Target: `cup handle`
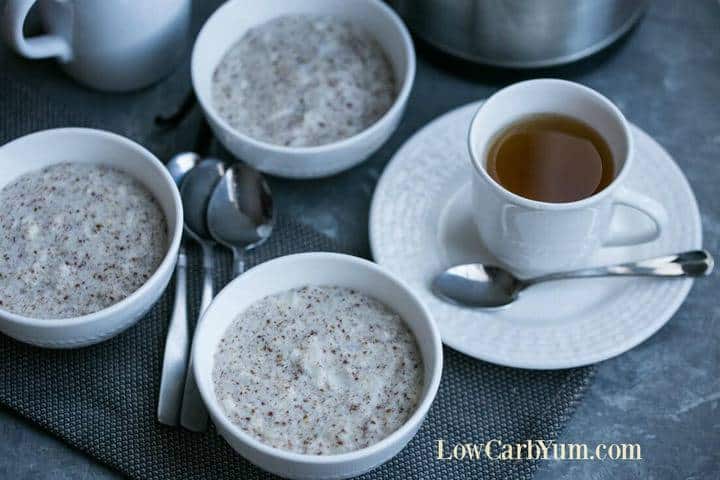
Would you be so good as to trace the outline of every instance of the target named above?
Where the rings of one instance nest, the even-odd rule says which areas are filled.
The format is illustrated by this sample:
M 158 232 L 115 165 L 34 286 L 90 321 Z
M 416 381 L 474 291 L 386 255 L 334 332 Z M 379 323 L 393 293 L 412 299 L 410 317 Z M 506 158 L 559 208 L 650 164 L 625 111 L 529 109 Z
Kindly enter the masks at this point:
M 647 196 L 626 188 L 620 187 L 614 196 L 613 204 L 626 206 L 639 211 L 651 219 L 654 223 L 654 228 L 641 230 L 612 231 L 604 243 L 604 246 L 623 246 L 639 244 L 649 242 L 658 238 L 667 224 L 668 219 L 666 210 L 659 202 Z
M 72 57 L 72 51 L 67 41 L 59 35 L 48 34 L 27 38 L 23 35 L 23 26 L 29 11 L 37 0 L 7 0 L 6 6 L 3 18 L 3 29 L 9 45 L 16 50 L 18 54 L 31 59 L 36 59 L 56 57 L 63 62 L 69 61 Z

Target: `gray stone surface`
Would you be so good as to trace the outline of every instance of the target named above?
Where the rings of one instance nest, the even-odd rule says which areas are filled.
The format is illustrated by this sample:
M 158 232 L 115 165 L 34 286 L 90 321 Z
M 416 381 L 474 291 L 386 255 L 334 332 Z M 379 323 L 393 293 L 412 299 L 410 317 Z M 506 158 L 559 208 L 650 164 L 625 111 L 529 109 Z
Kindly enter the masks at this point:
M 419 45 L 419 71 L 407 112 L 399 130 L 382 149 L 363 165 L 330 179 L 303 182 L 272 179 L 272 186 L 278 195 L 280 207 L 330 235 L 367 249 L 367 217 L 372 191 L 384 165 L 407 137 L 434 117 L 454 107 L 485 97 L 506 84 L 530 77 L 555 76 L 585 83 L 610 97 L 633 121 L 664 145 L 684 171 L 696 193 L 702 216 L 705 247 L 718 256 L 720 237 L 720 166 L 720 4 L 715 0 L 656 0 L 642 23 L 622 41 L 608 51 L 574 65 L 552 70 L 525 72 L 498 71 L 448 60 Z M 679 313 L 656 335 L 633 350 L 599 365 L 595 382 L 561 437 L 561 441 L 592 443 L 640 443 L 644 460 L 629 462 L 546 462 L 535 477 L 539 479 L 695 479 L 720 478 L 720 307 L 717 300 L 718 273 L 696 284 Z M 0 478 L 81 479 L 117 478 L 117 475 L 19 419 L 0 411 Z M 51 62 L 22 62 L 0 47 L 0 69 L 22 69 L 30 87 L 51 90 L 68 84 Z M 129 107 L 122 114 L 136 119 L 137 137 L 143 137 L 142 130 L 150 127 L 153 111 L 139 110 L 133 96 L 123 97 Z M 182 145 L 168 145 L 150 138 L 147 145 L 163 157 Z M 169 95 L 181 99 L 187 77 L 173 77 Z M 146 91 L 137 95 L 154 98 L 168 100 L 163 92 Z M 100 105 L 119 102 L 98 94 L 91 98 Z M 215 2 L 195 2 L 207 13 Z M 88 99 L 80 93 L 66 100 Z

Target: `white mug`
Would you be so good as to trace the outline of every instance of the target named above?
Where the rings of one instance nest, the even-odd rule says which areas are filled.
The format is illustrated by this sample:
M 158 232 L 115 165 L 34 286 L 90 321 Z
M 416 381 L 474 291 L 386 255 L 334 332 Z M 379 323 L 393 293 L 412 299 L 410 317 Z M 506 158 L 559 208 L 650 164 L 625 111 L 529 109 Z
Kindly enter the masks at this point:
M 67 73 L 82 83 L 97 89 L 109 91 L 126 91 L 141 88 L 151 84 L 168 74 L 185 52 L 189 28 L 191 0 L 156 0 L 142 1 L 120 0 L 7 0 L 3 21 L 3 29 L 7 41 L 19 54 L 31 59 L 56 58 Z M 47 34 L 28 38 L 23 35 L 23 25 L 27 15 L 34 3 L 38 3 L 38 8 Z
M 589 255 L 602 246 L 631 245 L 651 241 L 658 237 L 667 221 L 667 213 L 661 204 L 643 194 L 630 190 L 623 185 L 634 160 L 632 136 L 624 116 L 614 104 L 597 92 L 580 84 L 556 79 L 539 79 L 520 82 L 498 91 L 480 107 L 472 121 L 469 132 L 469 149 L 474 172 L 472 188 L 474 219 L 481 238 L 490 252 L 502 263 L 519 274 L 532 275 L 581 267 Z M 615 163 L 615 177 L 607 187 L 591 196 L 577 201 L 565 203 L 552 203 L 533 200 L 514 194 L 495 181 L 486 170 L 488 152 L 497 133 L 510 124 L 526 116 L 543 113 L 560 114 L 576 118 L 594 128 L 608 143 Z M 630 207 L 643 213 L 652 220 L 653 228 L 642 228 L 636 225 L 632 230 L 622 230 L 611 224 L 616 204 Z

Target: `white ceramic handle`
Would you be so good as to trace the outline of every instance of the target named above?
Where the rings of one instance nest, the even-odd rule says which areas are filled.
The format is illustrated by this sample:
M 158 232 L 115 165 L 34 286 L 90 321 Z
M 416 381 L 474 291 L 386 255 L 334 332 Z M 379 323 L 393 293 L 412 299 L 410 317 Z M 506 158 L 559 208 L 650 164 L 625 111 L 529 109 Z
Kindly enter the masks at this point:
M 635 228 L 625 231 L 612 232 L 603 245 L 614 246 L 633 245 L 648 242 L 657 239 L 667 224 L 667 213 L 664 207 L 658 202 L 647 196 L 625 188 L 620 188 L 615 194 L 613 201 L 617 205 L 623 205 L 641 212 L 651 219 L 654 223 L 654 228 L 641 230 Z
M 60 36 L 47 34 L 29 38 L 24 37 L 23 26 L 28 13 L 37 0 L 7 0 L 3 20 L 3 29 L 8 42 L 20 55 L 32 59 L 57 57 L 60 61 L 66 62 L 72 59 L 72 53 L 70 46 L 66 40 Z

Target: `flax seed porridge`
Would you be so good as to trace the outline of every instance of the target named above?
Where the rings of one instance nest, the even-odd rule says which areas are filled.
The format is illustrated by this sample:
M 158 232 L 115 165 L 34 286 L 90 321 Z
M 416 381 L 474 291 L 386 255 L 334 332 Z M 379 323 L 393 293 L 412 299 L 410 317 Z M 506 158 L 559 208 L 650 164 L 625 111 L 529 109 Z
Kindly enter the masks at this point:
M 297 147 L 316 146 L 340 140 L 361 132 L 377 120 L 391 107 L 396 95 L 394 72 L 385 53 L 375 39 L 363 30 L 345 21 L 328 16 L 288 15 L 276 18 L 249 30 L 227 52 L 216 69 L 212 79 L 212 98 L 215 109 L 233 128 L 254 138 L 274 144 Z
M 261 442 L 282 449 L 300 453 L 324 455 L 354 451 L 378 442 L 399 428 L 411 416 L 419 401 L 423 382 L 423 364 L 415 338 L 400 316 L 378 301 L 354 290 L 339 287 L 309 286 L 269 296 L 253 304 L 238 316 L 224 334 L 215 353 L 213 379 L 216 396 L 230 421 Z
M 102 166 L 79 163 L 61 163 L 21 176 L 0 189 L 0 307 L 17 314 L 37 318 L 68 318 L 96 312 L 124 299 L 140 287 L 158 267 L 167 251 L 168 234 L 165 217 L 152 195 L 135 179 L 117 170 Z

